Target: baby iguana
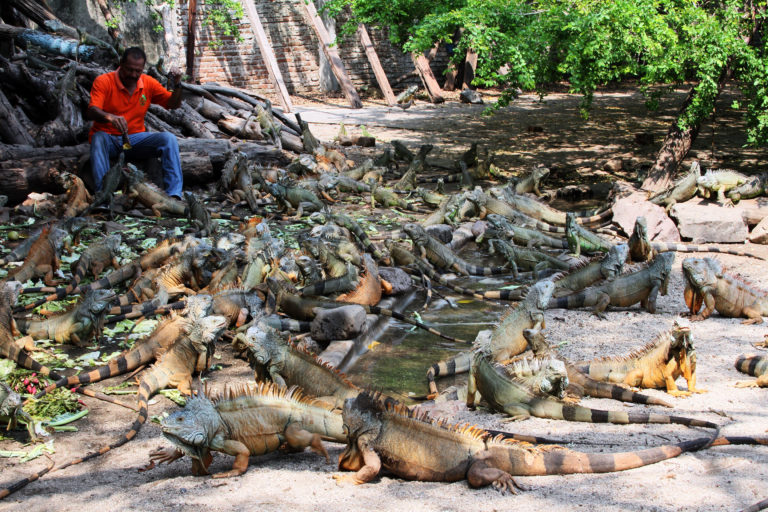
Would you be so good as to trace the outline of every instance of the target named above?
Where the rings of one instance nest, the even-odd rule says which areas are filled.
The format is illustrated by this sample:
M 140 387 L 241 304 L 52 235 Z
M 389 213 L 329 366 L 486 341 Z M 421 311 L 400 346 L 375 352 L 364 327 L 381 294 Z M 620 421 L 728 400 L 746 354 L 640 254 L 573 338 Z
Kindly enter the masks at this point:
M 346 401 L 343 413 L 344 428 L 348 435 L 347 446 L 339 460 L 339 469 L 357 473 L 333 476 L 339 482 L 367 483 L 375 479 L 383 467 L 400 477 L 410 480 L 451 482 L 466 479 L 471 487 L 481 487 L 492 484 L 501 491 L 514 491 L 515 483 L 512 477 L 580 473 L 600 473 L 626 470 L 650 464 L 706 447 L 712 438 L 705 438 L 633 452 L 617 453 L 583 453 L 556 446 L 541 448 L 524 442 L 494 437 L 487 431 L 468 425 L 454 425 L 411 412 L 403 406 L 366 392 Z
M 244 333 L 238 333 L 232 343 L 236 350 L 244 352 L 250 365 L 254 369 L 256 381 L 268 379 L 282 387 L 299 386 L 309 395 L 340 409 L 345 399 L 356 396 L 359 392 L 358 388 L 347 380 L 345 376 L 312 354 L 298 347 L 286 339 L 279 332 L 261 322 L 251 327 Z
M 653 389 L 665 388 L 668 394 L 679 397 L 707 391 L 696 387 L 696 364 L 697 356 L 693 343 L 689 320 L 677 318 L 671 330 L 662 333 L 646 346 L 623 357 L 608 357 L 586 362 L 577 363 L 578 369 L 593 379 L 635 387 Z M 679 376 L 684 376 L 688 387 L 687 391 L 679 390 L 675 382 Z
M 666 252 L 710 252 L 746 256 L 762 260 L 766 259 L 762 257 L 748 252 L 729 249 L 722 249 L 713 245 L 697 245 L 657 242 L 651 242 L 648 235 L 648 230 L 646 218 L 642 216 L 636 218 L 633 232 L 629 239 L 628 243 L 630 250 L 630 256 L 632 261 L 641 262 L 650 261 L 657 253 Z
M 623 275 L 603 284 L 594 286 L 572 294 L 552 299 L 549 304 L 549 308 L 562 308 L 569 309 L 585 307 L 593 307 L 593 313 L 600 318 L 605 318 L 604 310 L 609 306 L 628 307 L 639 302 L 649 313 L 655 313 L 657 297 L 659 293 L 666 296 L 669 277 L 675 253 L 661 253 L 649 265 L 638 271 Z
M 734 206 L 731 200 L 724 195 L 731 190 L 747 182 L 749 177 L 735 171 L 723 169 L 714 170 L 709 169 L 706 174 L 697 178 L 697 185 L 699 193 L 702 197 L 710 198 L 713 193 L 717 193 L 717 201 L 724 206 Z
M 207 475 L 212 458 L 211 451 L 218 451 L 235 457 L 231 471 L 213 474 L 213 478 L 225 478 L 241 475 L 247 471 L 249 455 L 260 455 L 276 451 L 284 445 L 291 451 L 301 451 L 308 447 L 323 456 L 329 461 L 329 456 L 321 440 L 326 437 L 341 443 L 346 441 L 341 415 L 333 411 L 321 402 L 304 397 L 298 387 L 284 388 L 271 383 L 260 383 L 256 385 L 234 386 L 221 393 L 209 396 L 205 391 L 188 399 L 185 407 L 172 413 L 160 423 L 164 436 L 174 445 L 175 449 L 161 449 L 151 452 L 149 470 L 156 463 L 170 462 L 188 454 L 193 460 L 192 471 L 194 475 Z
M 737 359 L 735 365 L 736 369 L 746 374 L 755 376 L 757 380 L 747 381 L 740 381 L 736 383 L 736 387 L 768 387 L 768 357 L 756 355 L 740 355 Z
M 502 316 L 497 327 L 493 331 L 491 336 L 486 346 L 490 358 L 496 363 L 506 363 L 513 357 L 524 352 L 527 346 L 527 341 L 522 333 L 526 329 L 543 329 L 545 325 L 544 312 L 549 302 L 555 285 L 550 281 L 544 280 L 536 283 L 529 288 L 523 300 L 515 307 Z M 433 364 L 427 371 L 427 378 L 430 391 L 429 398 L 434 398 L 438 392 L 435 382 L 436 377 L 461 373 L 469 371 L 473 357 L 472 352 L 463 352 L 453 358 Z
M 687 258 L 681 263 L 686 284 L 684 294 L 685 302 L 689 309 L 692 321 L 699 321 L 707 318 L 716 310 L 724 317 L 747 317 L 742 323 L 746 324 L 761 323 L 763 315 L 768 314 L 768 298 L 765 292 L 749 285 L 735 277 L 726 273 L 720 262 L 711 258 Z

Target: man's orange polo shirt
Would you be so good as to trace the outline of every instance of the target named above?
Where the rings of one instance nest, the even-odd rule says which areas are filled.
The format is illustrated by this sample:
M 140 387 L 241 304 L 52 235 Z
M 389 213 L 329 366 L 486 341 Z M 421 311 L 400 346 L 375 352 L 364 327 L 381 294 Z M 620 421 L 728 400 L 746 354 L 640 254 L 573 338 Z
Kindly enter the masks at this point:
M 129 94 L 127 90 L 120 80 L 116 70 L 99 76 L 94 80 L 91 92 L 91 99 L 89 105 L 99 108 L 108 113 L 124 117 L 127 122 L 129 134 L 142 132 L 146 131 L 144 123 L 145 115 L 151 103 L 155 103 L 166 107 L 172 93 L 168 91 L 155 79 L 145 74 L 140 76 L 133 94 Z M 95 131 L 103 131 L 115 135 L 120 135 L 120 132 L 109 123 L 94 121 L 89 134 L 89 140 Z

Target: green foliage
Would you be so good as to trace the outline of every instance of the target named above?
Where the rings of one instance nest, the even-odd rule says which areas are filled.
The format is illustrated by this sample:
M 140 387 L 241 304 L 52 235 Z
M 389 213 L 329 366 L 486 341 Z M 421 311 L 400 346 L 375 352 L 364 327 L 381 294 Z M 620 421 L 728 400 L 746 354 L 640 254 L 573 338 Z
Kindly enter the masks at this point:
M 405 51 L 426 51 L 438 42 L 455 43 L 454 61 L 459 62 L 469 47 L 478 53 L 478 63 L 474 85 L 505 88 L 498 105 L 506 105 L 519 89 L 543 92 L 549 84 L 566 80 L 572 92 L 583 95 L 582 112 L 586 118 L 596 87 L 625 79 L 634 79 L 647 94 L 647 107 L 655 109 L 661 96 L 672 88 L 658 86 L 691 83 L 694 91 L 690 104 L 678 121 L 681 128 L 695 125 L 712 113 L 720 85 L 728 68 L 733 72 L 748 100 L 746 105 L 750 144 L 765 143 L 768 139 L 768 61 L 763 43 L 768 36 L 762 24 L 766 16 L 766 0 L 745 3 L 741 1 L 701 2 L 690 0 L 465 0 L 450 0 L 419 2 L 408 0 L 331 0 L 327 10 L 334 15 L 344 13 L 348 18 L 343 28 L 348 32 L 361 23 L 389 30 L 392 41 L 402 45 Z M 758 30 L 750 45 L 745 41 Z
M 243 40 L 242 36 L 239 29 L 239 22 L 244 14 L 243 8 L 241 4 L 238 0 L 205 0 L 205 9 L 204 11 L 205 21 L 211 25 L 216 35 L 221 36 L 231 36 L 234 40 L 239 42 Z M 220 47 L 223 43 L 218 40 L 210 40 L 209 45 L 213 47 Z

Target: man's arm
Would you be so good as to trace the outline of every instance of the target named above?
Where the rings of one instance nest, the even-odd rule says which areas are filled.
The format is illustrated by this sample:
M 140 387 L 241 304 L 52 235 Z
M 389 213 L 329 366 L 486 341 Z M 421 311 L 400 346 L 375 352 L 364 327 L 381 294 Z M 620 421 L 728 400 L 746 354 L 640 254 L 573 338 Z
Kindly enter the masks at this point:
M 124 117 L 111 114 L 96 106 L 90 105 L 86 112 L 86 117 L 88 120 L 92 120 L 104 123 L 110 123 L 111 125 L 122 133 L 127 133 L 128 127 L 126 119 Z
M 172 68 L 168 74 L 168 82 L 172 88 L 172 94 L 167 103 L 167 109 L 174 109 L 180 106 L 182 97 L 181 74 L 177 68 Z

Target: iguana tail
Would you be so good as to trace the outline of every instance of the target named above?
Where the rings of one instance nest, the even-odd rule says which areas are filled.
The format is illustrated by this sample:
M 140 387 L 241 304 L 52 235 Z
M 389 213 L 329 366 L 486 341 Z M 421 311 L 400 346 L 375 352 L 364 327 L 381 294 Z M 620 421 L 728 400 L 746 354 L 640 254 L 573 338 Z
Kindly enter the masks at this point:
M 766 258 L 757 255 L 749 252 L 730 249 L 726 249 L 711 245 L 696 245 L 656 242 L 651 242 L 651 246 L 657 253 L 664 252 L 708 252 L 750 257 L 761 260 L 766 261 Z
M 609 411 L 596 409 L 580 406 L 568 405 L 552 400 L 533 399 L 529 404 L 531 415 L 545 418 L 594 423 L 637 424 L 678 424 L 695 427 L 718 428 L 717 424 L 711 422 L 673 415 L 639 412 Z
M 768 357 L 755 355 L 739 355 L 735 363 L 735 368 L 739 371 L 746 374 L 754 376 L 759 376 L 768 373 Z
M 271 315 L 262 319 L 261 321 L 273 328 L 280 331 L 286 331 L 303 333 L 311 331 L 311 322 L 292 319 L 275 315 Z
M 24 293 L 53 293 L 42 300 L 25 306 L 20 310 L 30 310 L 46 302 L 49 302 L 53 300 L 60 300 L 73 293 L 87 273 L 87 264 L 81 264 L 76 268 L 71 281 L 65 288 L 46 287 L 34 288 L 28 288 L 23 290 Z
M 588 378 L 583 386 L 584 394 L 597 398 L 608 398 L 624 402 L 640 403 L 650 405 L 658 405 L 666 407 L 673 407 L 673 405 L 661 399 L 636 392 L 618 385 L 594 380 Z
M 578 224 L 584 225 L 588 225 L 601 224 L 612 219 L 613 212 L 611 208 L 609 208 L 595 215 L 587 216 L 579 215 L 582 213 L 588 213 L 586 212 L 576 212 L 576 220 Z
M 408 318 L 400 313 L 387 309 L 374 306 L 360 305 L 365 309 L 367 313 L 387 316 L 420 328 L 432 334 L 447 340 L 457 343 L 461 343 L 468 344 L 468 341 L 453 337 L 443 333 L 420 322 Z M 338 303 L 341 305 L 345 305 L 345 303 Z
M 547 309 L 571 309 L 591 306 L 587 302 L 587 295 L 584 291 L 580 291 L 561 297 L 554 297 L 550 299 Z
M 436 377 L 443 377 L 468 372 L 471 366 L 473 357 L 471 353 L 466 352 L 460 354 L 453 358 L 441 361 L 432 365 L 427 371 L 426 375 L 430 392 L 430 398 L 434 398 L 439 392 L 435 382 Z
M 0 357 L 6 358 L 15 361 L 19 366 L 55 380 L 62 379 L 59 375 L 46 366 L 42 365 L 31 357 L 25 350 L 14 343 L 10 343 L 0 346 Z
M 54 461 L 47 456 L 49 460 L 49 464 L 46 468 L 12 484 L 8 487 L 0 490 L 0 500 L 1 500 L 26 486 L 28 484 L 37 480 L 50 471 L 54 466 Z

